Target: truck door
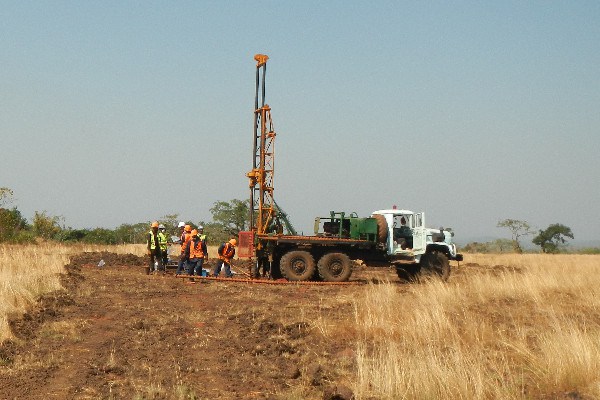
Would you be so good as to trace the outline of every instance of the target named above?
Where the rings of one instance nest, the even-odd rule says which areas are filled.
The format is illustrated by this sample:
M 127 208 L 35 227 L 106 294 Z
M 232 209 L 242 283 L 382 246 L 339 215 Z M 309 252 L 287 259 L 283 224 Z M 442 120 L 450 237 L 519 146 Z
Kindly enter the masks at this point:
M 414 213 L 413 240 L 413 252 L 416 254 L 423 254 L 426 249 L 426 244 L 427 234 L 425 226 L 425 218 L 424 213 Z

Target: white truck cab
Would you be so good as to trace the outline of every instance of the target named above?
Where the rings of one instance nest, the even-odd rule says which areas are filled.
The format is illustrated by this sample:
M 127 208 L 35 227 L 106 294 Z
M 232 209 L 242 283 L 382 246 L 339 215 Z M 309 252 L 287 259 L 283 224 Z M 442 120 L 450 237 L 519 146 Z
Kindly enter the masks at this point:
M 415 262 L 419 262 L 422 255 L 428 252 L 436 251 L 445 253 L 448 259 L 462 261 L 462 255 L 457 254 L 455 245 L 452 241 L 453 232 L 441 228 L 437 229 L 425 228 L 425 216 L 424 212 L 416 213 L 412 211 L 403 209 L 385 209 L 375 211 L 371 214 L 376 215 L 381 215 L 385 218 L 388 230 L 386 247 L 387 253 L 390 258 L 401 257 L 414 257 Z

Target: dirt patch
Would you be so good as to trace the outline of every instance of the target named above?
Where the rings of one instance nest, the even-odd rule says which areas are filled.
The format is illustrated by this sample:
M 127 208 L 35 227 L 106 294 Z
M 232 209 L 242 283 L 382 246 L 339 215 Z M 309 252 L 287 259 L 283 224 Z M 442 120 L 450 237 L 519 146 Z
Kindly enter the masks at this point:
M 46 321 L 54 319 L 60 316 L 61 311 L 66 305 L 70 305 L 74 303 L 73 299 L 66 291 L 56 291 L 39 298 L 34 307 L 24 314 L 14 314 L 9 317 L 9 326 L 14 336 L 20 339 L 30 339 L 34 337 L 42 324 Z
M 321 331 L 324 318 L 342 334 L 353 313 L 351 299 L 361 287 L 280 286 L 207 281 L 190 285 L 170 272 L 165 276 L 146 276 L 141 268 L 126 268 L 146 265 L 143 257 L 102 253 L 81 253 L 71 259 L 62 280 L 66 289 L 43 296 L 24 316 L 11 318 L 10 325 L 16 340 L 4 342 L 0 347 L 0 398 L 56 399 L 95 398 L 286 399 L 301 392 L 303 398 L 321 398 L 333 386 L 351 385 L 349 375 L 354 357 L 342 357 L 337 354 L 353 354 L 345 341 L 328 339 Z M 250 267 L 248 262 L 234 262 L 234 270 L 243 271 Z M 96 266 L 101 259 L 105 261 L 104 267 Z
M 0 366 L 4 366 L 12 364 L 14 360 L 14 356 L 16 355 L 19 350 L 19 346 L 15 342 L 11 340 L 4 340 L 0 345 Z
M 508 265 L 497 265 L 491 266 L 485 265 L 481 265 L 477 263 L 464 263 L 456 268 L 452 268 L 451 277 L 453 273 L 454 275 L 469 274 L 481 274 L 497 276 L 510 273 L 515 274 L 523 274 L 526 270 L 524 267 Z
M 104 251 L 102 252 L 85 252 L 71 257 L 69 265 L 75 268 L 85 266 L 98 266 L 98 265 L 102 259 L 105 267 L 116 266 L 145 266 L 148 260 L 144 257 L 140 257 L 133 254 L 117 254 Z

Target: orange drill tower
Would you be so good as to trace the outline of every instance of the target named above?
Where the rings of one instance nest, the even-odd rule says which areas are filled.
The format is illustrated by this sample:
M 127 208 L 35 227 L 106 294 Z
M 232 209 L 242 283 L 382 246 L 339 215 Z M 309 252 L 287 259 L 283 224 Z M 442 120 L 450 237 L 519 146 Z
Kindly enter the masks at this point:
M 274 161 L 274 143 L 276 134 L 273 128 L 273 122 L 271 116 L 271 109 L 265 102 L 265 83 L 267 55 L 257 54 L 254 58 L 256 62 L 256 89 L 254 119 L 253 162 L 253 169 L 246 174 L 249 179 L 250 195 L 250 230 L 257 234 L 267 233 L 275 215 L 275 204 L 273 195 Z

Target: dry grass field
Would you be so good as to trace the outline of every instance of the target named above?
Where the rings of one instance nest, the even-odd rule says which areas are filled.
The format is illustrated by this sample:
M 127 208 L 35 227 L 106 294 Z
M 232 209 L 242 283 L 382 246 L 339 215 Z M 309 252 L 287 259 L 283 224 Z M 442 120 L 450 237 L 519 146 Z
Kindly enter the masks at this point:
M 600 257 L 579 255 L 468 255 L 466 264 L 457 269 L 448 284 L 434 282 L 410 286 L 401 294 L 394 285 L 369 285 L 355 302 L 355 317 L 357 360 L 357 379 L 355 390 L 361 397 L 388 398 L 459 398 L 468 399 L 563 398 L 600 398 Z
M 82 278 L 64 312 L 43 321 L 36 336 L 16 338 L 7 325 L 7 314 L 26 311 L 42 293 L 60 288 L 59 276 L 70 256 L 86 251 L 109 251 L 113 253 L 144 255 L 144 246 L 84 247 L 78 245 L 0 246 L 1 305 L 0 335 L 18 347 L 11 362 L 0 362 L 0 388 L 7 382 L 21 382 L 17 389 L 0 389 L 1 398 L 13 398 L 20 392 L 28 394 L 17 398 L 146 398 L 190 399 L 219 398 L 322 399 L 329 385 L 349 386 L 357 399 L 600 399 L 600 256 L 568 255 L 467 255 L 465 263 L 455 267 L 448 283 L 434 281 L 401 285 L 391 270 L 357 270 L 355 276 L 369 284 L 346 287 L 295 287 L 213 283 L 209 285 L 185 285 L 174 278 L 143 277 L 140 268 L 95 270 L 91 264 L 81 270 Z M 205 329 L 199 353 L 186 353 L 168 339 L 178 329 L 192 336 Z M 52 349 L 85 356 L 103 359 L 102 374 L 94 363 L 85 374 Z M 135 303 L 136 296 L 153 296 L 165 312 L 156 315 L 152 306 Z M 202 371 L 203 380 L 183 367 L 185 357 Z M 30 384 L 28 378 L 51 366 L 53 370 Z M 179 368 L 176 379 L 160 371 L 163 361 L 166 369 Z M 78 302 L 88 302 L 85 308 L 89 315 L 75 314 Z M 148 343 L 153 343 L 154 333 L 163 338 L 149 354 Z M 106 331 L 108 321 L 131 325 Z M 102 318 L 93 307 L 95 298 L 107 314 Z M 227 332 L 228 344 L 219 347 L 219 332 Z M 225 315 L 219 305 L 226 299 L 230 309 Z M 83 351 L 89 340 L 96 344 Z M 156 333 L 144 328 L 154 324 Z

